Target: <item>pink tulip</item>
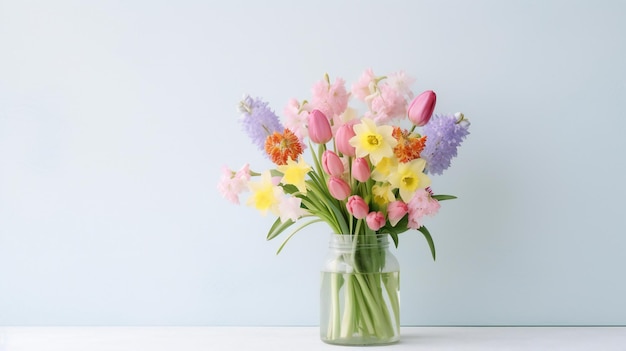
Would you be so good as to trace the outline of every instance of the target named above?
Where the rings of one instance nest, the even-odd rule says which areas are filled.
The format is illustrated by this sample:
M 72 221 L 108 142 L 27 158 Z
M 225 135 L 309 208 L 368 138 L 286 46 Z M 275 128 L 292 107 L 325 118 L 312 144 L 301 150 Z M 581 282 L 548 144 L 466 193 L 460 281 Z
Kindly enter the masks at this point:
M 350 139 L 356 135 L 353 129 L 353 123 L 347 123 L 337 129 L 335 139 L 336 146 L 338 151 L 344 155 L 351 156 L 355 156 L 355 148 L 349 142 Z
M 433 91 L 429 90 L 425 91 L 416 97 L 411 103 L 408 108 L 408 118 L 414 125 L 419 126 L 423 126 L 427 124 L 431 117 L 435 107 L 436 101 L 436 95 Z
M 337 177 L 332 176 L 328 182 L 328 188 L 331 194 L 335 199 L 339 200 L 343 200 L 347 198 L 351 194 L 351 190 L 349 185 L 342 179 Z
M 385 225 L 386 221 L 385 217 L 382 212 L 376 212 L 374 211 L 369 213 L 366 217 L 366 222 L 368 226 L 371 230 L 376 231 L 383 227 Z
M 322 164 L 324 171 L 328 174 L 332 176 L 339 177 L 343 174 L 345 169 L 342 161 L 337 154 L 330 150 L 326 150 L 323 154 L 322 159 Z
M 308 126 L 309 136 L 312 141 L 319 144 L 324 144 L 332 139 L 332 132 L 330 124 L 328 118 L 320 111 L 315 109 L 311 111 L 309 115 Z
M 408 213 L 408 208 L 407 204 L 401 201 L 393 201 L 388 204 L 387 208 L 387 212 L 391 225 L 394 226 Z
M 370 168 L 368 162 L 365 158 L 357 158 L 353 161 L 352 168 L 352 176 L 356 179 L 361 182 L 366 182 L 369 178 L 371 173 Z
M 355 218 L 360 219 L 365 218 L 368 214 L 369 208 L 366 202 L 358 195 L 354 195 L 349 197 L 346 206 L 348 212 L 352 214 Z

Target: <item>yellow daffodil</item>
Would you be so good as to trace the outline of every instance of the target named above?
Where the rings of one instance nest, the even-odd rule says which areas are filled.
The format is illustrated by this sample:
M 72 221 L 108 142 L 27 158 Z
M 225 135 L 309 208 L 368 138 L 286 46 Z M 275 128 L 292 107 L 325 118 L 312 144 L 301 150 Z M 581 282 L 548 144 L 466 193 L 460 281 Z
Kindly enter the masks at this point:
M 249 182 L 248 185 L 251 192 L 252 193 L 247 202 L 247 204 L 254 207 L 260 211 L 261 211 L 264 216 L 268 210 L 274 214 L 278 215 L 279 211 L 278 207 L 280 203 L 280 199 L 283 194 L 282 188 L 276 185 L 272 182 L 272 178 L 269 171 L 266 171 L 261 174 L 261 179 L 257 182 Z
M 377 184 L 373 185 L 372 190 L 374 204 L 375 203 L 380 206 L 384 206 L 390 202 L 395 201 L 395 197 L 392 191 L 390 184 L 386 183 L 384 184 Z
M 409 202 L 413 196 L 416 190 L 428 187 L 430 184 L 430 180 L 427 175 L 423 173 L 424 168 L 426 164 L 423 159 L 419 158 L 406 163 L 400 163 L 396 169 L 389 175 L 388 180 L 393 188 L 399 189 L 400 196 L 404 202 Z
M 371 175 L 372 179 L 377 181 L 382 182 L 386 181 L 390 173 L 397 168 L 398 163 L 396 158 L 384 157 L 377 163 Z
M 301 193 L 306 194 L 307 190 L 305 180 L 307 173 L 313 169 L 304 161 L 301 155 L 297 163 L 291 159 L 288 160 L 286 165 L 278 166 L 277 170 L 283 173 L 283 177 L 281 181 L 284 184 L 290 184 L 296 186 Z
M 396 145 L 397 141 L 392 135 L 393 131 L 393 127 L 388 125 L 377 126 L 373 120 L 367 118 L 363 118 L 361 123 L 354 125 L 353 129 L 355 133 L 355 136 L 351 138 L 349 142 L 356 150 L 356 157 L 365 157 L 369 155 L 371 163 L 375 165 L 379 163 L 379 161 L 385 157 L 393 157 L 393 149 Z

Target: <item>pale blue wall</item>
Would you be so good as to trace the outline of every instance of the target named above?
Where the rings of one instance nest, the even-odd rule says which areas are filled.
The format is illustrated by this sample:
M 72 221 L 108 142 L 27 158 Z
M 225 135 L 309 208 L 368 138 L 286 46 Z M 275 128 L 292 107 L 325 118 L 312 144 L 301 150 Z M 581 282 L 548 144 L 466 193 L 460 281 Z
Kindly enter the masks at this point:
M 402 324 L 407 325 L 465 325 L 626 324 L 625 233 L 624 224 L 626 125 L 626 3 L 622 1 L 396 1 L 254 2 L 158 1 L 4 1 L 0 1 L 0 325 L 317 325 L 318 270 L 327 245 L 327 230 L 322 224 L 298 234 L 278 257 L 274 253 L 280 242 L 265 242 L 265 233 L 273 219 L 244 206 L 230 205 L 215 190 L 222 163 L 237 167 L 249 161 L 256 170 L 270 166 L 241 133 L 235 105 L 244 93 L 265 97 L 279 114 L 290 97 L 308 98 L 310 86 L 325 73 L 354 82 L 366 67 L 382 74 L 403 69 L 417 78 L 414 89 L 438 91 L 438 112 L 464 111 L 473 123 L 470 136 L 450 171 L 434 180 L 439 191 L 459 195 L 459 200 L 445 203 L 438 217 L 428 222 L 438 249 L 438 262 L 431 262 L 425 240 L 416 234 L 404 234 L 397 252 L 402 268 Z

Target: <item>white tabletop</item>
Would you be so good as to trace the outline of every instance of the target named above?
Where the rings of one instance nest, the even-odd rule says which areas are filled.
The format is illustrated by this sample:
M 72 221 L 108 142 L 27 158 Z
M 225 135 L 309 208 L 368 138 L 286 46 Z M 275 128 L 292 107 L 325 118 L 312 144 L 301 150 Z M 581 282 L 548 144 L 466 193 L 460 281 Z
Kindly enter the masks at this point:
M 61 350 L 65 351 L 136 350 L 160 351 L 227 350 L 269 350 L 275 351 L 288 350 L 338 350 L 347 347 L 328 345 L 320 341 L 318 327 L 0 327 L 0 351 L 35 351 Z M 401 339 L 399 343 L 383 347 L 387 350 L 548 350 L 626 350 L 626 327 L 402 327 L 401 332 Z

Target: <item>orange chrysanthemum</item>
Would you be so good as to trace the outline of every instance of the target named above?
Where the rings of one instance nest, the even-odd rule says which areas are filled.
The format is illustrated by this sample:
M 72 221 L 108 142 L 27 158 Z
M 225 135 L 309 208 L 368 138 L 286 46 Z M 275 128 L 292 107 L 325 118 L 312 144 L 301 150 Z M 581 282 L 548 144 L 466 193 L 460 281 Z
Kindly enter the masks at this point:
M 286 165 L 288 160 L 289 159 L 296 160 L 303 152 L 302 146 L 299 140 L 291 130 L 285 129 L 283 133 L 275 132 L 266 138 L 265 145 L 265 150 L 275 164 L 280 165 Z
M 415 159 L 419 158 L 421 153 L 425 147 L 426 141 L 426 136 L 421 137 L 417 137 L 413 135 L 409 132 L 398 127 L 394 127 L 392 135 L 398 142 L 393 151 L 395 155 L 401 163 L 405 163 Z

